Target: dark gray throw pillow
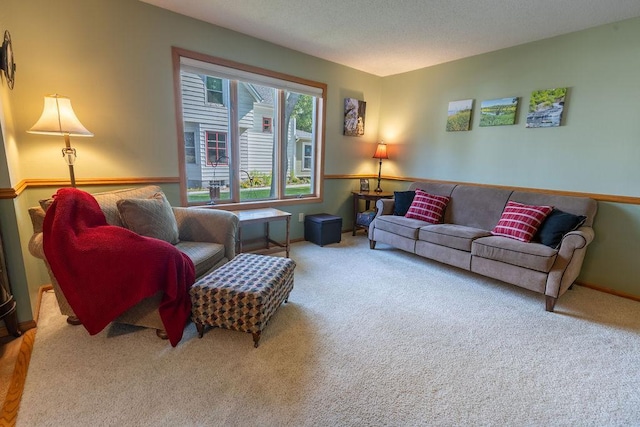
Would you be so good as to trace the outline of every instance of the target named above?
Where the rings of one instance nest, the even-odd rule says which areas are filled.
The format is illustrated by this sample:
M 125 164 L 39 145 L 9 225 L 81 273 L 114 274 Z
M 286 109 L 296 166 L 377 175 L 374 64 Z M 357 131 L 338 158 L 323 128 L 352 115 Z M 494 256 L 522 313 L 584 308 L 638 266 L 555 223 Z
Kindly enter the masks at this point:
M 541 225 L 538 231 L 536 240 L 538 240 L 545 245 L 554 248 L 558 248 L 564 235 L 580 227 L 586 221 L 586 216 L 580 215 L 575 215 L 562 211 L 558 209 L 554 209 L 547 217 Z
M 399 191 L 394 192 L 394 210 L 393 214 L 404 217 L 412 203 L 415 196 L 415 191 L 409 190 L 411 191 L 405 191 L 397 192 Z

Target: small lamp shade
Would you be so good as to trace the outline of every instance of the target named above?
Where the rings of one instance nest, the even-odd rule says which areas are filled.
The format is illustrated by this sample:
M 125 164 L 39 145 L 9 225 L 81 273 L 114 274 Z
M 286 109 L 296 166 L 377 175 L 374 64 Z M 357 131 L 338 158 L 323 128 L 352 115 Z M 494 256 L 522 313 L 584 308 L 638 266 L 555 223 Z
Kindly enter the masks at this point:
M 382 140 L 377 146 L 376 151 L 372 158 L 379 159 L 379 166 L 377 186 L 375 192 L 379 193 L 383 191 L 382 190 L 380 185 L 381 181 L 381 173 L 382 159 L 388 159 L 387 146 Z
M 58 135 L 64 135 L 88 137 L 95 136 L 91 132 L 86 129 L 80 122 L 72 109 L 70 99 L 64 96 L 54 94 L 45 96 L 43 112 L 39 120 L 27 132 L 35 134 Z
M 387 149 L 387 145 L 383 142 L 380 142 L 377 146 L 376 151 L 373 157 L 373 158 L 380 159 L 388 159 Z

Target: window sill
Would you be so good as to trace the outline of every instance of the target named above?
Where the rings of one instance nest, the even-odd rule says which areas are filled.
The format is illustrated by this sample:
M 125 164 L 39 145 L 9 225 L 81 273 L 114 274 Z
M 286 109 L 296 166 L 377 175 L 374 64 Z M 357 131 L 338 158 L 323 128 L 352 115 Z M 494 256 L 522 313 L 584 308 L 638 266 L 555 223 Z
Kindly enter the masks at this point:
M 189 205 L 189 208 L 210 208 L 226 210 L 234 210 L 257 209 L 271 207 L 279 207 L 292 205 L 316 203 L 320 203 L 323 201 L 322 197 L 316 196 L 312 196 L 310 197 L 305 197 L 285 199 L 275 200 L 268 200 L 252 202 L 228 203 L 217 203 L 214 205 L 205 204 L 199 205 Z

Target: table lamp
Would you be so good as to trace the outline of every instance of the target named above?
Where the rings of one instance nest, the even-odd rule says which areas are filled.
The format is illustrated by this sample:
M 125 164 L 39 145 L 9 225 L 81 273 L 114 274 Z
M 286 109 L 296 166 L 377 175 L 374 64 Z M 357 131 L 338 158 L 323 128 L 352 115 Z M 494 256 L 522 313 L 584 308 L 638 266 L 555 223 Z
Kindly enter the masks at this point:
M 383 192 L 380 186 L 381 178 L 381 173 L 382 159 L 388 159 L 387 146 L 382 140 L 377 146 L 375 153 L 372 158 L 379 159 L 379 169 L 378 176 L 377 187 L 374 191 L 378 193 Z
M 76 150 L 70 146 L 70 136 L 92 137 L 94 135 L 83 126 L 76 116 L 71 106 L 70 98 L 53 93 L 44 97 L 44 106 L 42 114 L 38 121 L 27 131 L 28 133 L 50 135 L 60 135 L 64 136 L 65 146 L 62 150 L 62 154 L 69 168 L 70 179 L 72 187 L 76 187 L 75 176 L 73 167 L 76 157 Z

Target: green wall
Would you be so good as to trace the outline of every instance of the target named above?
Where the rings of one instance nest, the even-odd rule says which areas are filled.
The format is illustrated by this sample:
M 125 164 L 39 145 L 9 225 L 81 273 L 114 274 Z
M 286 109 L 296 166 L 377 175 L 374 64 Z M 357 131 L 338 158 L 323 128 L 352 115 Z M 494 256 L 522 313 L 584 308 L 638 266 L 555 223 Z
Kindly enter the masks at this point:
M 177 145 L 171 47 L 175 46 L 328 84 L 325 170 L 327 174 L 374 174 L 377 165 L 371 156 L 375 148 L 381 91 L 381 78 L 189 18 L 134 0 L 3 0 L 0 10 L 0 29 L 11 31 L 17 66 L 15 89 L 10 92 L 3 83 L 0 87 L 6 167 L 13 173 L 9 186 L 15 187 L 23 179 L 68 179 L 68 170 L 59 153 L 64 144 L 62 138 L 26 134 L 41 114 L 44 95 L 54 93 L 70 96 L 75 111 L 82 123 L 96 135 L 92 138 L 72 138 L 72 145 L 79 151 L 75 169 L 77 178 L 174 177 L 178 176 Z M 5 233 L 5 245 L 17 272 L 11 280 L 21 322 L 31 318 L 39 286 L 49 281 L 41 261 L 28 254 L 28 241 L 32 233 L 27 208 L 55 192 L 54 188 L 27 188 L 17 199 L 0 202 L 3 227 L 14 231 Z M 289 209 L 295 216 L 292 225 L 293 239 L 303 236 L 302 224 L 297 222 L 297 212 L 314 213 L 325 211 L 350 215 L 344 207 L 351 195 L 343 187 L 358 185 L 331 180 L 326 184 L 325 203 L 293 206 Z M 369 103 L 364 138 L 351 138 L 342 135 L 344 97 L 356 97 Z M 177 185 L 165 185 L 172 204 L 179 204 Z M 88 191 L 103 191 L 110 187 L 82 187 Z
M 67 169 L 59 154 L 63 140 L 25 133 L 40 115 L 44 95 L 56 92 L 70 97 L 81 122 L 95 134 L 95 138 L 71 140 L 78 151 L 77 178 L 176 177 L 178 171 L 171 45 L 328 84 L 325 159 L 326 175 L 377 175 L 377 164 L 371 157 L 378 138 L 389 142 L 391 159 L 383 162 L 384 175 L 473 182 L 640 197 L 640 173 L 632 166 L 640 161 L 640 121 L 635 118 L 640 91 L 637 75 L 640 63 L 640 20 L 636 19 L 399 75 L 381 78 L 131 0 L 3 0 L 0 10 L 0 30 L 11 30 L 17 66 L 15 90 L 0 86 L 3 139 L 7 171 L 0 174 L 14 189 L 21 180 L 67 178 Z M 640 208 L 632 204 L 601 203 L 596 225 L 596 240 L 588 254 L 581 280 L 640 296 L 640 267 L 635 267 L 640 233 Z M 532 90 L 558 86 L 570 87 L 565 125 L 554 129 L 524 129 L 525 108 L 521 108 L 516 126 L 478 128 L 479 115 L 474 115 L 471 132 L 445 133 L 447 102 L 472 97 L 478 110 L 480 100 L 519 95 L 524 107 Z M 49 280 L 40 261 L 29 255 L 27 247 L 32 227 L 26 209 L 56 190 L 51 188 L 29 188 L 13 200 L 1 200 L 2 228 L 11 263 L 12 280 L 20 321 L 31 319 L 38 287 Z M 304 232 L 297 213 L 331 212 L 343 216 L 345 229 L 351 226 L 350 190 L 358 188 L 357 179 L 329 179 L 325 181 L 325 202 L 287 207 L 293 213 L 292 238 L 301 238 Z M 360 138 L 342 136 L 343 98 L 353 97 L 367 101 L 365 136 Z M 172 203 L 178 204 L 177 185 L 164 185 Z M 384 189 L 404 188 L 405 182 L 383 182 Z M 86 191 L 103 191 L 110 188 L 93 186 Z
M 640 19 L 633 19 L 394 76 L 383 79 L 379 134 L 391 144 L 392 165 L 405 176 L 434 179 L 581 192 L 595 194 L 640 197 L 640 121 L 638 117 L 638 100 L 640 96 Z M 595 224 L 596 239 L 589 249 L 580 281 L 640 296 L 640 205 L 600 202 Z M 556 87 L 569 87 L 563 127 L 527 129 L 525 125 L 531 91 Z M 479 127 L 481 100 L 520 96 L 517 124 L 511 126 Z M 475 99 L 471 130 L 464 132 L 445 132 L 448 102 L 462 99 Z

